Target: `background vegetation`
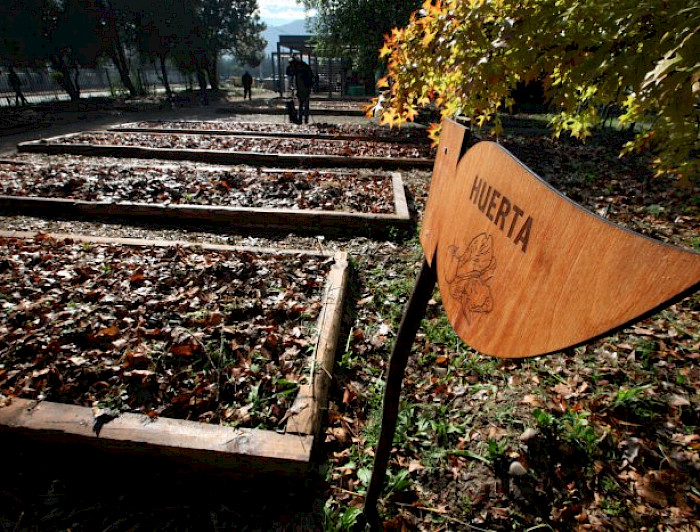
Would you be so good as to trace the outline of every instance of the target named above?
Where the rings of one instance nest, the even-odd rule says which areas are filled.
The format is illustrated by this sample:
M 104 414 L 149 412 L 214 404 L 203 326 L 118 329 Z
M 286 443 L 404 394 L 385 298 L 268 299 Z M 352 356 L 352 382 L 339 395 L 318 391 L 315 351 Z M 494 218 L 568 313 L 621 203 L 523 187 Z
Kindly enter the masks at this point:
M 75 100 L 80 98 L 79 67 L 93 67 L 103 60 L 112 62 L 118 71 L 122 85 L 133 97 L 139 93 L 138 84 L 134 82 L 131 65 L 133 59 L 158 64 L 167 94 L 171 94 L 165 62 L 170 62 L 185 72 L 195 74 L 202 90 L 208 85 L 214 90 L 218 89 L 217 61 L 223 53 L 229 54 L 244 62 L 255 64 L 260 62 L 265 43 L 259 33 L 266 28 L 257 15 L 257 0 L 151 0 L 144 2 L 131 0 L 0 0 L 0 64 L 11 70 L 21 66 L 50 66 L 60 86 Z
M 383 36 L 394 27 L 406 25 L 412 12 L 420 6 L 420 0 L 408 0 L 400 2 L 393 0 L 302 0 L 307 9 L 315 8 L 317 12 L 312 29 L 316 35 L 318 52 L 327 56 L 349 58 L 357 73 L 358 81 L 365 83 L 373 90 L 377 74 L 384 75 L 382 62 L 376 53 L 383 43 Z

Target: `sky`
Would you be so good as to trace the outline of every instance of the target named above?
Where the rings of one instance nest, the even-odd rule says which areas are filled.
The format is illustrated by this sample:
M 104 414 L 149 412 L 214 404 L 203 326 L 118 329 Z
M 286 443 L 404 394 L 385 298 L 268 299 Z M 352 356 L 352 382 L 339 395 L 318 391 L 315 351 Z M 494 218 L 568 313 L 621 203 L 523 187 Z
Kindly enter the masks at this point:
M 261 19 L 270 26 L 277 26 L 285 24 L 292 21 L 305 18 L 305 12 L 303 6 L 299 5 L 296 0 L 258 0 L 258 4 L 260 11 Z

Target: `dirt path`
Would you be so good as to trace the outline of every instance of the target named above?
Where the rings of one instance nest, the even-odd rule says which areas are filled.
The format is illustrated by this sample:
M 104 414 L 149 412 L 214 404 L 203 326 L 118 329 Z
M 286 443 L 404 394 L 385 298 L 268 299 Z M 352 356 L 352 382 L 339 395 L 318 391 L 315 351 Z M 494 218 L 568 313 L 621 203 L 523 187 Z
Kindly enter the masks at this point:
M 102 129 L 122 123 L 137 120 L 170 120 L 177 119 L 208 120 L 223 116 L 216 113 L 216 106 L 199 106 L 186 108 L 168 109 L 158 109 L 142 112 L 132 112 L 107 110 L 103 111 L 71 112 L 59 113 L 48 117 L 47 123 L 36 126 L 29 130 L 21 131 L 14 130 L 5 134 L 0 134 L 0 155 L 8 155 L 16 152 L 16 147 L 18 143 L 93 129 Z
M 67 111 L 48 113 L 39 124 L 24 129 L 0 130 L 0 157 L 16 153 L 16 147 L 18 143 L 83 131 L 104 129 L 122 123 L 145 120 L 209 120 L 238 118 L 243 121 L 285 122 L 287 117 L 280 115 L 237 115 L 222 113 L 218 110 L 232 102 L 237 102 L 239 98 L 229 96 L 226 102 L 212 102 L 209 106 L 193 105 L 171 109 L 164 106 L 160 109 L 154 104 L 150 110 L 133 110 L 100 109 L 85 111 Z M 363 117 L 344 117 L 312 115 L 312 122 L 330 122 L 361 123 L 367 120 Z M 252 100 L 254 104 L 256 100 L 263 102 L 275 97 L 275 93 L 268 92 Z M 312 98 L 312 114 L 315 103 Z

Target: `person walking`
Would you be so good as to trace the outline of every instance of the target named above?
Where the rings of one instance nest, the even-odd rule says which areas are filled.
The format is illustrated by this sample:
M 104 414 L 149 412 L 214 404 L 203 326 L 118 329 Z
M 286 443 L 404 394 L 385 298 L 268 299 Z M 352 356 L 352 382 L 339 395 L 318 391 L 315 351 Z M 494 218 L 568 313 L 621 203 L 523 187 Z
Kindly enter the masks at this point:
M 22 92 L 21 88 L 22 82 L 17 74 L 14 69 L 10 68 L 8 78 L 9 83 L 11 87 L 15 92 L 15 105 L 27 105 L 28 103 Z
M 243 99 L 245 100 L 247 94 L 248 99 L 252 99 L 252 87 L 253 79 L 250 73 L 247 70 L 243 75 L 241 79 L 242 84 L 243 88 Z
M 292 78 L 296 93 L 299 105 L 297 123 L 300 124 L 303 122 L 308 124 L 310 113 L 310 96 L 314 80 L 314 75 L 310 66 L 305 62 L 298 59 L 297 56 L 293 56 L 286 70 L 286 75 Z

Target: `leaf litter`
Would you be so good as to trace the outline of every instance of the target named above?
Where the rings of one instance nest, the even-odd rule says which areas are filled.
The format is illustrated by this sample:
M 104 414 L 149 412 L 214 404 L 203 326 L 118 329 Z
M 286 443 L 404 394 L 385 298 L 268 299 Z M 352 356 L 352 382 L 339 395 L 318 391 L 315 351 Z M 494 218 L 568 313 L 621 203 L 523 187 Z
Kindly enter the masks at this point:
M 1 238 L 0 287 L 0 394 L 79 405 L 237 426 L 276 429 L 295 397 L 298 386 L 308 381 L 308 358 L 315 345 L 316 327 L 329 258 L 309 255 L 267 255 L 242 251 L 198 251 L 180 247 L 146 248 L 106 244 L 90 244 L 56 239 L 40 234 L 34 239 Z
M 700 301 L 697 294 L 625 330 L 577 349 L 531 360 L 501 361 L 477 354 L 455 336 L 445 318 L 436 291 L 418 336 L 404 382 L 403 399 L 381 511 L 387 530 L 667 530 L 694 531 L 699 529 L 700 377 Z M 302 525 L 288 517 L 296 511 L 277 499 L 270 505 L 268 484 L 255 501 L 234 508 L 230 496 L 189 501 L 187 517 L 176 512 L 180 525 L 187 523 L 194 529 L 227 522 L 231 527 L 248 530 L 347 530 L 357 522 L 371 468 L 388 358 L 402 312 L 422 257 L 414 234 L 395 242 L 377 242 L 362 238 L 324 240 L 324 247 L 348 249 L 354 264 L 348 334 L 338 356 L 322 455 L 324 482 L 317 482 Z M 653 179 L 644 158 L 618 159 L 619 146 L 607 139 L 583 145 L 531 136 L 508 135 L 500 141 L 550 183 L 591 210 L 625 226 L 673 244 L 700 249 L 699 183 L 687 190 L 668 179 Z M 150 505 L 130 498 L 126 489 L 126 501 L 137 517 L 121 523 L 107 505 L 88 509 L 80 499 L 84 514 L 67 522 L 117 524 L 119 529 L 172 523 L 174 513 L 167 505 L 154 513 Z M 420 218 L 431 179 L 428 172 L 411 172 L 404 176 Z M 8 216 L 2 220 L 5 227 L 65 230 L 74 223 Z M 257 238 L 256 243 L 316 248 L 319 239 L 290 236 L 279 239 Z M 83 230 L 116 235 L 134 230 L 130 227 L 81 224 Z M 74 499 L 65 501 L 62 515 L 75 515 Z M 178 232 L 157 230 L 159 236 L 180 237 Z M 226 235 L 230 244 L 243 241 L 243 236 Z M 197 234 L 203 239 L 220 239 L 219 235 Z M 77 484 L 72 490 L 80 494 L 84 485 Z
M 14 162 L 0 162 L 0 195 L 63 198 L 91 201 L 140 202 L 158 204 L 187 204 L 255 208 L 281 208 L 386 213 L 395 212 L 391 173 L 361 170 L 334 171 L 312 170 L 292 171 L 247 167 L 235 167 L 229 168 L 189 164 L 167 165 L 110 163 L 93 158 L 71 157 L 51 157 L 48 161 L 32 162 L 19 158 Z
M 224 120 L 198 121 L 146 121 L 124 124 L 120 127 L 126 127 L 150 129 L 173 129 L 207 131 L 222 131 L 244 133 L 291 133 L 300 135 L 355 136 L 369 137 L 379 140 L 393 140 L 423 142 L 429 142 L 424 128 L 416 127 L 390 128 L 364 124 L 337 124 L 321 122 L 310 124 L 296 124 L 265 122 L 250 122 L 222 119 Z
M 280 154 L 309 155 L 326 155 L 348 157 L 380 157 L 423 158 L 432 157 L 431 147 L 425 143 L 401 144 L 388 142 L 361 140 L 338 140 L 266 137 L 239 137 L 199 134 L 134 133 L 98 132 L 86 132 L 75 135 L 61 137 L 50 142 L 72 145 L 126 146 L 171 149 L 185 149 Z

